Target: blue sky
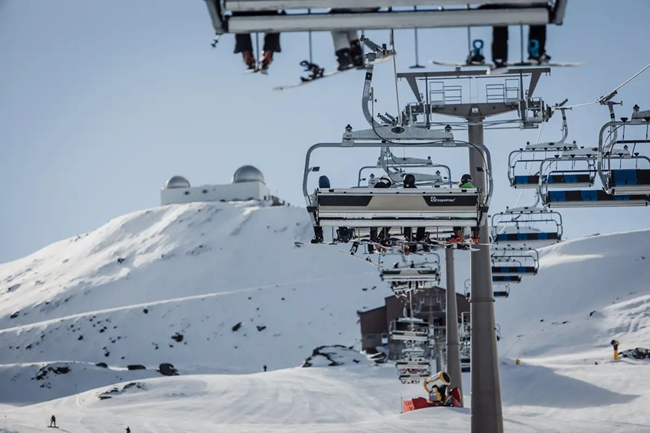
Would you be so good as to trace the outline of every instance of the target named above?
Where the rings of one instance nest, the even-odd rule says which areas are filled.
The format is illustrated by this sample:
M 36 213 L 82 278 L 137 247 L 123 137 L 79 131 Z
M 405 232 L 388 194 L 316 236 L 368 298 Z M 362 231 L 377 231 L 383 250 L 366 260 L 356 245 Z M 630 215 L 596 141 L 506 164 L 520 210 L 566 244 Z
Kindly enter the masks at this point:
M 240 57 L 233 54 L 234 37 L 224 35 L 217 50 L 210 49 L 213 32 L 203 0 L 114 0 L 107 2 L 80 0 L 38 1 L 0 0 L 0 171 L 5 179 L 0 194 L 0 263 L 16 259 L 63 238 L 86 232 L 121 214 L 159 205 L 159 190 L 168 177 L 181 173 L 194 184 L 227 182 L 239 165 L 253 164 L 262 170 L 273 192 L 295 205 L 304 205 L 300 187 L 305 151 L 314 142 L 337 140 L 348 122 L 357 128 L 366 126 L 359 107 L 364 73 L 353 71 L 293 91 L 273 92 L 273 86 L 295 82 L 301 74 L 300 61 L 308 57 L 306 34 L 282 34 L 283 53 L 278 54 L 269 76 L 244 74 Z M 541 82 L 538 93 L 552 104 L 568 97 L 571 103 L 588 102 L 609 91 L 650 62 L 644 30 L 650 20 L 650 6 L 646 0 L 570 0 L 564 26 L 550 28 L 547 49 L 556 61 L 587 61 L 581 68 L 559 68 Z M 647 209 L 618 209 L 564 210 L 567 237 L 649 227 Z M 505 172 L 507 153 L 537 138 L 538 131 L 487 131 L 486 141 L 493 153 L 497 190 L 493 203 L 493 212 L 515 203 L 520 193 L 508 189 Z M 465 29 L 421 30 L 420 35 L 420 64 L 435 59 L 462 61 L 466 55 L 467 38 Z M 570 138 L 582 144 L 595 144 L 600 126 L 608 120 L 605 108 L 590 106 L 570 112 Z M 626 103 L 618 115 L 628 115 L 635 103 L 650 109 L 650 70 L 622 90 L 619 97 Z M 392 69 L 388 63 L 377 67 L 375 86 L 380 111 L 395 111 Z M 396 32 L 399 71 L 413 64 L 412 30 Z M 329 33 L 314 34 L 315 60 L 331 69 L 335 64 Z M 559 137 L 559 118 L 544 126 L 543 141 Z M 511 58 L 519 52 L 518 29 L 511 28 Z M 411 100 L 405 84 L 399 85 L 402 105 Z M 490 29 L 473 29 L 473 36 L 490 39 Z M 377 42 L 387 42 L 387 32 L 368 33 Z M 360 166 L 373 161 L 353 161 Z M 525 195 L 522 203 L 533 199 Z

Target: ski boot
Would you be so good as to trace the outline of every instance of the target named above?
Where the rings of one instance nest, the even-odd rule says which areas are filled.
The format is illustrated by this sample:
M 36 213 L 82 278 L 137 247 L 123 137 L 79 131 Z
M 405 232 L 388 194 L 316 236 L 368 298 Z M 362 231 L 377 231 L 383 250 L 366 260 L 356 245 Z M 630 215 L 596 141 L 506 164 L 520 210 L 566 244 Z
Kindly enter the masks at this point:
M 335 53 L 337 57 L 338 66 L 337 71 L 345 71 L 350 69 L 354 66 L 352 58 L 350 49 L 346 49 L 339 50 Z
M 340 242 L 345 243 L 349 242 L 352 238 L 354 233 L 353 231 L 346 227 L 341 227 L 337 229 L 337 238 Z
M 255 57 L 252 52 L 248 51 L 243 51 L 242 54 L 244 62 L 247 66 L 247 70 L 255 70 L 256 68 L 256 62 L 257 64 Z
M 480 233 L 479 228 L 475 227 L 472 227 L 471 232 L 471 242 L 477 244 L 479 243 L 480 239 Z
M 529 55 L 528 60 L 529 62 L 534 63 L 541 65 L 546 64 L 550 62 L 551 58 L 550 56 L 546 54 L 542 54 L 541 56 L 535 57 Z
M 507 68 L 507 61 L 503 59 L 494 59 L 493 62 L 494 64 L 493 69 L 500 69 Z
M 350 42 L 350 56 L 352 60 L 353 66 L 357 68 L 363 68 L 365 65 L 363 54 L 363 49 L 358 39 Z
M 315 225 L 314 229 L 314 233 L 315 233 L 314 237 L 311 241 L 312 244 L 318 244 L 323 243 L 324 239 L 323 232 L 323 228 Z
M 273 52 L 271 51 L 265 51 L 262 56 L 262 60 L 260 62 L 260 68 L 258 68 L 262 71 L 267 71 L 269 67 L 273 60 Z

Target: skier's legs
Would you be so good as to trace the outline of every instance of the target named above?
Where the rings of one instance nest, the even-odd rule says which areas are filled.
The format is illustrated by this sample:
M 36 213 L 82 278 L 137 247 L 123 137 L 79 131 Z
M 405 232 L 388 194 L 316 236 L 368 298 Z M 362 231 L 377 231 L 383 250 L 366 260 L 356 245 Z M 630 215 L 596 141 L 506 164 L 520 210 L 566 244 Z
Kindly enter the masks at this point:
M 539 58 L 546 54 L 545 46 L 546 42 L 546 26 L 544 25 L 533 26 L 531 25 L 529 29 L 529 42 L 535 40 L 538 42 L 538 51 L 537 56 L 534 56 L 534 53 L 529 53 L 531 57 L 535 57 Z
M 266 33 L 265 37 L 263 49 L 264 52 L 281 52 L 280 39 L 280 33 Z
M 348 36 L 348 32 L 344 31 L 332 31 L 331 34 L 335 53 L 336 52 L 345 49 L 349 50 L 350 46 L 350 40 Z
M 502 27 L 493 27 L 492 55 L 493 62 L 496 64 L 507 63 L 508 57 L 508 29 L 507 25 Z
M 253 52 L 253 48 L 251 36 L 250 34 L 236 34 L 235 37 L 236 42 L 235 47 L 234 53 Z

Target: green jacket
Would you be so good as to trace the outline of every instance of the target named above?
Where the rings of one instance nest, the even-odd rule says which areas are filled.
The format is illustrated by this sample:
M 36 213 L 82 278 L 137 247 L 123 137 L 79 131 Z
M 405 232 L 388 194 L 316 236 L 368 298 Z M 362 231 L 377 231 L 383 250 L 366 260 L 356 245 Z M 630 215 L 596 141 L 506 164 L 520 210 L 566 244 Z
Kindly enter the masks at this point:
M 477 188 L 470 182 L 466 182 L 462 184 L 459 187 L 462 189 Z

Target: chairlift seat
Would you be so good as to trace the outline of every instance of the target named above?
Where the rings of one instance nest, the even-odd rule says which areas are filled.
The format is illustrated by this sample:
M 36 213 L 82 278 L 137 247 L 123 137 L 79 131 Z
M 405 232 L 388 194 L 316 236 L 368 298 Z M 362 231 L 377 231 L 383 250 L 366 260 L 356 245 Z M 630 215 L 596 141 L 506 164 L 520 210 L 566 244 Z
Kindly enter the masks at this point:
M 527 243 L 539 241 L 559 241 L 560 239 L 558 232 L 527 232 L 525 233 L 502 233 L 498 234 L 495 240 L 497 244 L 500 242 L 513 244 L 522 243 Z
M 505 276 L 528 275 L 535 275 L 537 272 L 537 268 L 532 266 L 492 266 L 492 274 L 495 275 Z
M 390 333 L 390 337 L 392 340 L 407 341 L 405 340 L 412 341 L 428 341 L 429 337 L 427 332 L 402 331 L 395 330 Z
M 614 195 L 645 194 L 650 194 L 650 170 L 646 169 L 618 169 L 610 171 L 611 174 L 608 180 L 608 187 Z
M 397 361 L 395 364 L 397 368 L 404 369 L 428 369 L 430 368 L 430 364 L 428 362 L 424 361 Z
M 571 191 L 550 191 L 543 196 L 544 205 L 550 208 L 568 208 L 591 207 L 613 207 L 636 206 L 644 206 L 648 205 L 649 195 L 611 195 L 601 190 L 575 190 Z
M 439 189 L 397 189 L 351 188 L 349 189 L 316 189 L 317 217 L 319 225 L 323 227 L 333 226 L 360 227 L 390 227 L 394 226 L 407 227 L 476 227 L 481 216 L 480 193 L 477 189 L 462 190 L 458 189 L 443 190 Z
M 587 173 L 582 174 L 560 174 L 544 176 L 543 181 L 546 182 L 546 187 L 549 189 L 564 188 L 585 188 L 593 186 L 595 178 L 595 176 Z M 512 186 L 517 189 L 537 189 L 539 186 L 540 175 L 518 175 L 514 177 L 511 187 Z
M 381 281 L 440 281 L 440 275 L 438 269 L 418 268 L 398 268 L 396 269 L 382 269 L 380 272 Z
M 508 298 L 509 296 L 509 291 L 495 291 L 494 290 L 493 295 L 495 298 L 499 297 Z
M 492 280 L 493 284 L 517 284 L 521 282 L 521 276 L 497 276 L 493 275 Z

